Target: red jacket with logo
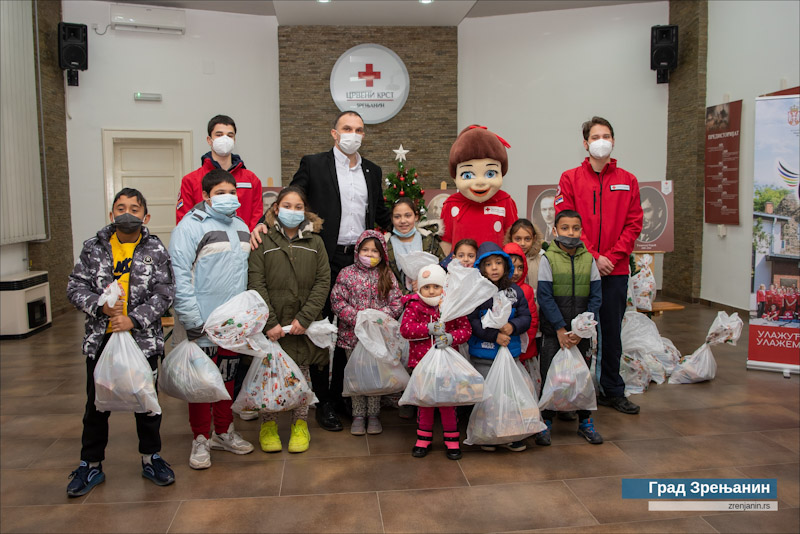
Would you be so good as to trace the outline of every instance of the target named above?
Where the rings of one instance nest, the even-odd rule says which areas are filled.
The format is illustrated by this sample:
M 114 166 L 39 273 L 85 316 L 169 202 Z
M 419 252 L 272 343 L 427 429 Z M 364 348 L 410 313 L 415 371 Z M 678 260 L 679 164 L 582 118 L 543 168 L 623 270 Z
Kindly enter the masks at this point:
M 598 176 L 591 166 L 587 157 L 581 166 L 564 172 L 560 178 L 558 194 L 555 199 L 556 213 L 568 209 L 577 211 L 581 215 L 583 228 L 582 239 L 587 249 L 596 260 L 600 254 L 608 258 L 614 265 L 611 275 L 629 275 L 629 258 L 636 240 L 641 233 L 643 214 L 641 207 L 638 181 L 633 174 L 617 167 L 615 159 L 611 159 Z
M 239 155 L 233 154 L 232 159 L 233 166 L 229 171 L 236 181 L 237 196 L 241 206 L 235 213 L 247 224 L 251 232 L 263 214 L 262 186 L 258 177 L 252 172 L 245 168 L 244 164 Z M 202 179 L 207 173 L 216 168 L 220 168 L 209 152 L 201 157 L 201 167 L 183 177 L 176 207 L 176 225 L 197 204 L 203 201 L 202 194 Z
M 460 192 L 452 194 L 444 203 L 441 216 L 444 223 L 443 241 L 454 245 L 462 239 L 472 238 L 479 244 L 489 241 L 493 242 L 502 247 L 506 230 L 518 219 L 516 204 L 509 194 L 499 189 L 493 197 L 482 203 L 476 202 L 464 196 Z

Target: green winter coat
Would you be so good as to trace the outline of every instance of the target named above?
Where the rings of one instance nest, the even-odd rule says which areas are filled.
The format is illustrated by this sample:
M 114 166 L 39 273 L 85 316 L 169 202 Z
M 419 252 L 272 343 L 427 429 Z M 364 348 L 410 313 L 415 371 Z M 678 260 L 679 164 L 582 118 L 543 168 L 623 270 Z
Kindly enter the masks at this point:
M 264 218 L 269 229 L 262 242 L 249 256 L 248 289 L 257 290 L 269 307 L 269 315 L 264 331 L 265 333 L 276 325 L 289 326 L 295 318 L 305 329 L 312 322 L 323 318 L 321 313 L 330 289 L 330 267 L 324 243 L 318 233 L 322 227 L 322 219 L 308 211 L 296 238 L 290 241 L 284 234 L 271 209 Z M 293 336 L 287 334 L 279 340 L 280 345 L 298 365 L 323 365 L 328 362 L 329 352 L 314 345 L 306 335 Z
M 437 257 L 440 262 L 446 257 L 441 247 L 441 240 L 438 235 L 423 228 L 417 227 L 417 230 L 420 234 L 422 238 L 422 251 L 430 253 Z M 412 292 L 406 288 L 405 282 L 407 277 L 401 272 L 397 264 L 390 237 L 394 234 L 387 232 L 384 236 L 387 248 L 387 254 L 389 261 L 389 265 L 399 284 L 401 291 L 405 294 Z

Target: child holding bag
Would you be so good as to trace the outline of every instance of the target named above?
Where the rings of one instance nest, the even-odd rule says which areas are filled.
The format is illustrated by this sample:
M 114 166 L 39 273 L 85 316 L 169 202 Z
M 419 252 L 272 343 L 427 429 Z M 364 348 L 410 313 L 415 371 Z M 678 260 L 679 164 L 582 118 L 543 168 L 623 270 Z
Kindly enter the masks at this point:
M 466 317 L 461 317 L 443 324 L 439 320 L 440 316 L 439 307 L 446 279 L 446 272 L 438 265 L 434 264 L 422 268 L 417 277 L 419 289 L 416 293 L 402 297 L 406 307 L 402 320 L 400 332 L 403 337 L 409 340 L 409 368 L 414 369 L 435 342 L 436 349 L 467 342 L 471 334 L 471 327 Z M 435 408 L 431 407 L 419 407 L 417 415 L 417 440 L 412 450 L 412 456 L 419 458 L 426 456 L 431 445 Z M 459 443 L 460 437 L 457 425 L 456 411 L 454 406 L 439 407 L 444 434 L 444 439 L 448 459 L 459 460 L 462 456 Z
M 249 254 L 248 289 L 257 290 L 269 308 L 269 315 L 263 333 L 272 341 L 278 341 L 299 367 L 307 382 L 311 382 L 309 371 L 311 365 L 328 365 L 328 350 L 317 347 L 305 334 L 306 328 L 314 321 L 322 319 L 322 309 L 325 303 L 330 285 L 330 268 L 324 243 L 318 234 L 322 227 L 322 220 L 313 213 L 306 211 L 306 197 L 301 189 L 290 185 L 282 190 L 264 218 L 268 230 L 259 246 Z M 300 453 L 309 449 L 310 435 L 307 424 L 308 405 L 292 410 L 292 423 L 288 451 L 292 453 Z M 280 452 L 282 447 L 277 427 L 277 413 L 262 411 L 260 415 L 261 425 L 259 437 L 260 446 L 264 452 Z M 284 333 L 282 326 L 291 326 L 289 333 Z
M 512 303 L 512 309 L 507 323 L 500 329 L 483 327 L 481 319 L 492 306 L 494 299 L 489 299 L 479 306 L 468 316 L 472 329 L 472 335 L 469 341 L 470 361 L 485 379 L 500 346 L 506 346 L 515 359 L 522 354 L 520 336 L 529 330 L 532 318 L 528 303 L 521 288 L 512 282 L 514 269 L 511 257 L 495 243 L 488 241 L 480 244 L 475 265 L 484 277 L 490 280 Z M 498 445 L 515 452 L 525 451 L 526 446 L 523 440 L 511 443 Z M 493 445 L 482 445 L 482 450 L 493 451 L 497 448 Z
M 574 317 L 588 310 L 598 316 L 602 298 L 600 273 L 592 256 L 581 241 L 582 224 L 581 217 L 576 211 L 564 210 L 556 215 L 553 231 L 554 241 L 544 255 L 540 263 L 538 279 L 538 301 L 541 312 L 542 347 L 539 355 L 542 380 L 546 381 L 549 368 L 554 357 L 559 350 L 577 346 L 588 366 L 587 355 L 591 340 L 579 338 L 576 334 L 567 332 Z M 578 410 L 578 434 L 594 445 L 604 443 L 601 435 L 595 431 L 590 410 Z M 552 410 L 542 410 L 542 416 L 548 429 L 533 436 L 537 445 L 548 447 L 551 443 L 551 431 L 553 416 L 557 413 Z
M 355 248 L 355 263 L 345 268 L 339 273 L 330 295 L 331 308 L 338 318 L 338 331 L 337 346 L 345 349 L 348 359 L 358 341 L 354 331 L 358 312 L 367 309 L 377 309 L 397 320 L 402 311 L 401 292 L 396 279 L 389 266 L 383 234 L 373 230 L 365 230 L 358 239 Z M 383 432 L 379 417 L 381 396 L 352 396 L 353 418 L 351 429 L 352 435 L 377 434 Z

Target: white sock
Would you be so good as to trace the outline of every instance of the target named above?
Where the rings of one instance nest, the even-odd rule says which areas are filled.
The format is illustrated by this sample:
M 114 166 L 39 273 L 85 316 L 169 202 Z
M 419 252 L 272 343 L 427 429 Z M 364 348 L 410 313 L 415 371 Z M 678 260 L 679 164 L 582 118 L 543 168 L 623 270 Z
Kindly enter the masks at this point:
M 146 464 L 152 464 L 152 454 L 147 454 L 149 455 L 142 455 L 142 461 Z

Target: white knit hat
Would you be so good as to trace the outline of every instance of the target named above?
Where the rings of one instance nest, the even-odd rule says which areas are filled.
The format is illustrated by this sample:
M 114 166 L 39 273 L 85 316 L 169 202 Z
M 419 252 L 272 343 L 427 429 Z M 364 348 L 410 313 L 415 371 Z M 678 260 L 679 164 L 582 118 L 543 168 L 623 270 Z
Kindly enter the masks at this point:
M 417 282 L 419 289 L 426 285 L 432 284 L 444 287 L 446 278 L 446 273 L 444 269 L 437 264 L 431 264 L 424 267 L 418 272 Z

